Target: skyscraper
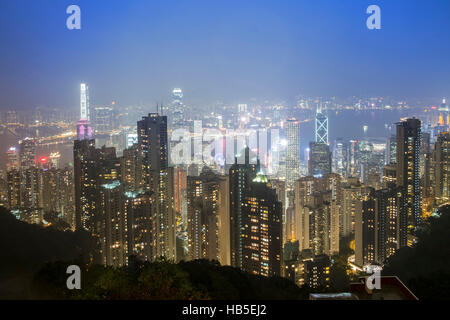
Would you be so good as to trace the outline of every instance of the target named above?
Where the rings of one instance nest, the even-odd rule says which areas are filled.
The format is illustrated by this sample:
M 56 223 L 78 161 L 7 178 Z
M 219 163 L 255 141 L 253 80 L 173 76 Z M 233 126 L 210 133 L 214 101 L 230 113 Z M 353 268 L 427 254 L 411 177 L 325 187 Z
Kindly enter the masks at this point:
M 450 135 L 447 131 L 439 135 L 435 144 L 434 155 L 434 166 L 435 200 L 437 205 L 439 205 L 448 202 L 450 198 Z
M 357 265 L 362 266 L 375 263 L 382 264 L 399 249 L 407 245 L 407 230 L 406 201 L 405 194 L 402 187 L 397 187 L 392 183 L 387 188 L 375 191 L 372 187 L 369 192 L 362 197 L 362 202 L 360 208 L 356 213 L 355 222 L 355 261 Z
M 396 145 L 397 143 L 395 135 L 392 135 L 391 137 L 387 139 L 386 148 L 386 157 L 385 164 L 395 164 L 397 160 L 396 155 L 397 151 L 397 147 Z
M 88 140 L 92 138 L 92 130 L 90 122 L 90 111 L 89 92 L 88 87 L 85 83 L 81 83 L 80 88 L 80 119 L 77 124 L 77 140 Z
M 185 107 L 182 100 L 183 98 L 183 93 L 181 89 L 179 88 L 175 88 L 172 92 L 172 127 L 175 128 L 183 127 L 185 119 L 184 120 L 185 114 Z
M 263 174 L 258 174 L 249 185 L 249 189 L 243 199 L 242 212 L 242 270 L 253 274 L 265 276 L 281 276 L 282 220 L 282 203 L 278 200 L 276 192 L 268 182 L 267 178 Z
M 175 234 L 176 230 L 174 209 L 173 204 L 173 168 L 168 168 L 168 147 L 167 116 L 161 116 L 156 113 L 151 113 L 147 116 L 145 116 L 137 123 L 138 139 L 138 143 L 142 157 L 142 171 L 144 183 L 144 189 L 150 191 L 155 198 L 153 221 L 155 228 L 152 232 L 156 234 L 155 245 L 155 258 L 163 256 L 171 260 L 176 260 L 176 238 Z
M 295 119 L 288 119 L 286 122 L 286 135 L 287 139 L 286 162 L 286 182 L 288 188 L 292 188 L 295 180 L 299 178 L 300 174 L 299 169 L 300 171 L 300 147 L 299 126 L 299 122 Z
M 97 197 L 96 189 L 97 183 L 97 173 L 95 164 L 97 160 L 95 157 L 96 153 L 95 148 L 95 140 L 74 140 L 74 175 L 75 197 L 75 229 L 85 229 L 92 232 L 94 227 L 94 216 L 95 204 Z
M 19 169 L 20 165 L 20 160 L 18 151 L 16 147 L 10 147 L 7 152 L 7 160 L 6 167 L 7 171 L 15 169 Z
M 219 247 L 219 202 L 219 191 L 221 178 L 213 172 L 208 167 L 204 167 L 202 173 L 198 176 L 187 176 L 187 198 L 188 202 L 187 217 L 188 245 L 189 259 L 194 260 L 198 259 L 217 260 L 218 262 L 220 256 Z
M 25 138 L 19 142 L 20 146 L 20 150 L 19 154 L 20 160 L 20 165 L 22 169 L 27 169 L 35 166 L 35 165 L 36 143 L 34 139 L 30 138 Z
M 407 119 L 401 122 L 397 123 L 397 162 L 397 186 L 403 187 L 407 195 L 407 202 L 408 224 L 411 229 L 420 225 L 422 219 L 421 212 L 421 194 L 419 170 L 420 139 L 421 133 L 421 120 L 414 118 L 410 119 Z
M 328 145 L 328 117 L 322 113 L 321 107 L 317 109 L 317 110 L 315 122 L 315 142 L 319 144 L 324 144 Z
M 320 176 L 331 173 L 331 166 L 332 156 L 328 144 L 319 143 L 315 142 L 310 142 L 310 154 L 308 166 L 308 171 L 310 176 Z
M 231 261 L 231 265 L 235 267 L 242 268 L 243 240 L 242 232 L 243 226 L 243 216 L 242 207 L 245 196 L 251 182 L 256 176 L 257 171 L 259 171 L 259 165 L 250 164 L 249 148 L 245 148 L 245 160 L 244 164 L 238 164 L 237 159 L 230 169 L 229 174 L 230 184 L 229 182 L 230 192 L 230 241 Z

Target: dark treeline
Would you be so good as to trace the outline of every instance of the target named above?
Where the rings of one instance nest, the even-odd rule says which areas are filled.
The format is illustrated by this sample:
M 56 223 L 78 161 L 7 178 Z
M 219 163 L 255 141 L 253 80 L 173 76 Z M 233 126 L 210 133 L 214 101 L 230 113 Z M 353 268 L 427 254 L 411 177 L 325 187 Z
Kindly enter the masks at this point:
M 383 275 L 397 275 L 419 299 L 434 300 L 441 299 L 450 300 L 450 206 L 445 206 L 439 210 L 441 217 L 432 217 L 426 220 L 422 228 L 418 234 L 419 241 L 413 248 L 407 247 L 401 249 L 387 261 L 387 265 L 383 271 Z
M 335 292 L 344 291 L 348 288 L 349 280 L 345 273 L 345 257 L 335 262 L 338 267 L 335 275 L 331 275 L 331 287 L 326 289 L 299 288 L 293 282 L 279 277 L 267 278 L 248 274 L 236 268 L 220 265 L 216 262 L 203 260 L 177 263 L 161 260 L 151 263 L 139 261 L 133 257 L 129 257 L 129 266 L 115 269 L 92 263 L 95 246 L 91 237 L 86 232 L 62 232 L 51 227 L 47 228 L 22 222 L 17 219 L 5 209 L 0 208 L 0 298 L 39 299 L 308 299 L 310 292 Z M 419 242 L 414 248 L 402 248 L 390 259 L 383 272 L 384 275 L 397 275 L 419 299 L 450 299 L 450 207 L 445 207 L 440 210 L 441 216 L 428 219 L 419 233 Z M 76 263 L 81 269 L 82 290 L 67 290 L 66 285 L 66 267 Z

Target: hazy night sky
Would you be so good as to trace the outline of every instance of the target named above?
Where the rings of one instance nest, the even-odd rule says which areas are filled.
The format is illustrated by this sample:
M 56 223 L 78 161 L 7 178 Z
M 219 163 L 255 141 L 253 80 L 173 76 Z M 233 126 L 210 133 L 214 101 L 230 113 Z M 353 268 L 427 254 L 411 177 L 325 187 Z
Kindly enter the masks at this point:
M 92 105 L 108 104 L 114 99 L 120 104 L 152 104 L 162 100 L 167 101 L 172 87 L 182 87 L 187 102 L 205 104 L 221 99 L 229 102 L 246 101 L 250 98 L 288 99 L 298 94 L 347 96 L 354 95 L 426 96 L 441 97 L 450 95 L 450 0 L 419 1 L 409 0 L 372 1 L 352 0 L 295 0 L 291 1 L 277 0 L 204 1 L 100 0 L 0 0 L 0 110 L 40 106 L 55 107 L 76 107 L 79 102 L 79 82 L 84 81 L 90 85 Z M 81 7 L 82 30 L 66 30 L 66 7 L 74 3 Z M 381 6 L 382 29 L 371 31 L 366 28 L 366 9 L 371 3 Z

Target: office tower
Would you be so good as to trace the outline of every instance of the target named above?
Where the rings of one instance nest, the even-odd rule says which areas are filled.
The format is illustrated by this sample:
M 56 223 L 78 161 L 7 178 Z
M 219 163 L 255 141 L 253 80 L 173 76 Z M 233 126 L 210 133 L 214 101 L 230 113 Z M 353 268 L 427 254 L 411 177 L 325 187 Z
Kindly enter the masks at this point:
M 95 107 L 93 111 L 93 119 L 94 129 L 96 133 L 100 133 L 100 134 L 109 132 L 110 131 L 114 128 L 114 112 L 113 108 L 109 107 Z
M 369 193 L 364 195 L 360 211 L 356 213 L 355 232 L 355 261 L 357 265 L 362 266 L 375 263 L 382 264 L 399 249 L 407 245 L 407 223 L 406 198 L 402 188 L 391 184 L 387 188 L 376 191 L 372 188 Z
M 337 139 L 335 142 L 334 150 L 333 155 L 333 172 L 334 172 L 344 177 L 348 176 L 347 175 L 346 165 L 347 161 L 345 144 L 342 139 Z
M 438 136 L 434 146 L 434 179 L 435 201 L 437 205 L 439 205 L 448 202 L 450 197 L 450 134 L 447 132 L 442 133 Z
M 161 116 L 155 113 L 151 113 L 147 116 L 144 116 L 137 124 L 138 138 L 138 142 L 142 158 L 142 173 L 144 178 L 145 190 L 153 192 L 155 198 L 154 215 L 154 224 L 155 228 L 154 232 L 156 236 L 155 243 L 155 258 L 162 256 L 170 260 L 176 260 L 176 235 L 175 216 L 173 208 L 173 170 L 168 167 L 168 147 L 167 124 L 167 116 Z
M 31 138 L 26 138 L 20 141 L 19 140 L 20 150 L 19 154 L 20 158 L 20 165 L 22 169 L 25 169 L 30 168 L 35 166 L 35 162 L 36 146 L 35 140 Z
M 308 171 L 310 176 L 320 176 L 331 173 L 331 153 L 327 144 L 311 142 L 310 145 L 310 157 L 308 167 Z
M 396 137 L 397 136 L 393 135 L 391 137 L 387 139 L 386 145 L 386 149 L 385 156 L 386 154 L 385 164 L 395 164 L 397 160 L 397 156 L 396 152 L 397 148 L 396 143 L 397 145 Z
M 299 172 L 300 168 L 300 151 L 299 122 L 295 119 L 288 119 L 286 122 L 286 135 L 287 139 L 286 162 L 286 183 L 288 188 L 293 188 L 295 180 L 299 178 L 300 174 Z
M 156 236 L 152 230 L 154 230 L 153 223 L 153 208 L 155 205 L 155 200 L 150 191 L 139 190 L 135 192 L 128 191 L 124 193 L 125 197 L 125 203 L 124 207 L 126 211 L 127 222 L 128 250 L 129 255 L 135 255 L 140 261 L 153 261 L 155 254 L 154 240 Z
M 363 187 L 360 182 L 358 178 L 349 178 L 346 183 L 342 184 L 342 211 L 341 232 L 341 236 L 345 237 L 355 233 L 355 219 L 356 213 L 360 208 L 361 203 L 362 191 Z
M 88 87 L 85 83 L 81 83 L 80 88 L 80 119 L 77 124 L 77 140 L 88 140 L 92 139 L 92 130 L 90 122 L 90 111 L 89 92 Z
M 10 147 L 7 152 L 7 160 L 6 167 L 7 171 L 9 171 L 15 169 L 19 169 L 20 167 L 20 161 L 19 154 L 16 147 Z
M 348 147 L 348 155 L 347 168 L 347 172 L 348 176 L 353 177 L 358 176 L 360 172 L 359 150 L 359 144 L 357 140 L 350 140 Z
M 218 218 L 218 198 L 220 177 L 213 172 L 208 167 L 204 167 L 200 176 L 187 176 L 187 199 L 188 203 L 187 218 L 188 244 L 189 260 L 203 259 L 210 260 L 219 260 L 219 241 Z
M 172 92 L 172 128 L 179 128 L 184 126 L 185 116 L 185 107 L 182 100 L 183 98 L 183 93 L 181 89 L 179 88 L 175 88 Z
M 407 119 L 401 122 L 397 123 L 397 186 L 403 187 L 407 194 L 408 225 L 412 228 L 419 226 L 422 218 L 421 213 L 421 193 L 419 171 L 419 159 L 421 128 L 421 121 L 417 119 L 413 118 L 411 119 Z
M 249 188 L 244 197 L 242 207 L 242 270 L 253 274 L 265 276 L 281 276 L 282 220 L 282 204 L 278 199 L 275 191 L 268 182 L 267 178 L 263 174 L 258 174 L 249 185 Z
M 229 171 L 230 201 L 230 241 L 231 261 L 231 265 L 235 267 L 242 268 L 243 250 L 243 237 L 242 233 L 243 227 L 243 216 L 242 207 L 245 196 L 251 182 L 256 176 L 256 174 L 259 170 L 259 165 L 250 164 L 250 159 L 249 148 L 245 148 L 245 160 L 243 164 L 238 164 L 236 157 L 235 164 L 232 165 Z
M 324 144 L 328 145 L 328 117 L 322 113 L 321 108 L 318 108 L 316 113 L 315 126 L 315 142 L 318 144 Z
M 130 147 L 124 150 L 121 159 L 121 171 L 123 187 L 125 192 L 129 191 L 132 192 L 138 191 L 143 185 L 142 166 L 142 160 L 141 153 L 137 144 L 135 144 Z

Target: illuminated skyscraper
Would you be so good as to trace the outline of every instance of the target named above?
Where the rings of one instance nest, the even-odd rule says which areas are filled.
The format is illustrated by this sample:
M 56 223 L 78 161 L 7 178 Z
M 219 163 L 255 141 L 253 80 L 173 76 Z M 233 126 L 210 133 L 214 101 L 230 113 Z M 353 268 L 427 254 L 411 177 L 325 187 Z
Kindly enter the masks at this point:
M 8 171 L 15 169 L 19 169 L 20 165 L 19 153 L 16 147 L 10 147 L 7 152 L 7 161 L 6 165 L 7 171 Z
M 407 119 L 401 122 L 397 123 L 397 173 L 397 186 L 403 187 L 407 194 L 407 202 L 408 224 L 411 228 L 419 226 L 421 223 L 422 218 L 421 214 L 422 210 L 421 203 L 421 194 L 419 170 L 419 161 L 421 133 L 421 120 L 413 118 L 411 119 Z
M 35 166 L 35 162 L 36 144 L 35 140 L 31 138 L 25 138 L 19 142 L 20 146 L 20 165 L 22 169 L 25 169 L 30 168 Z
M 328 117 L 322 113 L 321 107 L 317 109 L 317 110 L 315 122 L 315 142 L 319 144 L 327 144 L 328 146 Z
M 95 140 L 76 140 L 74 143 L 74 174 L 75 196 L 75 228 L 77 229 L 93 230 L 94 222 L 94 210 L 97 197 L 96 188 L 97 184 L 96 180 L 97 174 L 95 164 L 96 159 L 92 158 L 95 154 Z
M 175 128 L 183 127 L 185 119 L 184 120 L 185 114 L 185 107 L 182 100 L 183 98 L 183 93 L 181 89 L 179 88 L 175 88 L 172 92 L 172 127 Z
M 450 198 L 450 134 L 446 132 L 439 135 L 435 144 L 434 155 L 434 166 L 435 200 L 438 205 L 448 202 Z
M 362 200 L 355 217 L 355 261 L 358 266 L 363 266 L 375 263 L 382 264 L 399 249 L 407 245 L 407 231 L 406 200 L 402 187 L 397 187 L 391 183 L 388 188 L 375 191 L 371 187 L 369 193 L 362 195 Z
M 114 180 L 101 185 L 99 189 L 99 198 L 98 205 L 99 215 L 98 219 L 100 227 L 100 233 L 102 261 L 104 265 L 116 267 L 122 267 L 128 263 L 128 249 L 127 226 L 127 219 L 124 208 L 124 196 L 123 189 L 119 180 Z
M 282 203 L 278 200 L 276 192 L 271 186 L 266 177 L 262 174 L 258 174 L 249 185 L 249 189 L 244 197 L 242 205 L 242 270 L 253 274 L 265 276 L 281 276 L 282 220 Z
M 137 192 L 125 192 L 125 207 L 127 220 L 128 242 L 128 251 L 130 255 L 132 254 L 142 261 L 153 261 L 155 247 L 153 239 L 157 236 L 151 231 L 154 229 L 153 224 L 153 208 L 155 204 L 154 198 L 149 191 L 145 192 L 141 190 Z
M 218 214 L 219 208 L 219 195 L 220 177 L 213 172 L 208 167 L 204 167 L 202 173 L 198 176 L 187 176 L 187 222 L 189 259 L 194 260 L 198 259 L 219 260 L 220 253 L 219 250 L 219 218 Z
M 299 172 L 300 168 L 300 151 L 299 122 L 295 119 L 288 119 L 286 122 L 286 135 L 287 139 L 286 162 L 286 182 L 288 188 L 292 188 L 295 180 L 299 178 L 300 174 Z
M 333 172 L 337 173 L 344 177 L 347 176 L 346 165 L 347 160 L 346 153 L 347 149 L 346 151 L 345 145 L 342 139 L 337 139 L 335 142 L 334 150 L 333 155 Z
M 310 144 L 310 154 L 308 166 L 309 176 L 320 176 L 331 173 L 331 164 L 332 156 L 328 144 L 312 142 Z
M 88 87 L 85 83 L 81 83 L 80 88 L 80 119 L 77 124 L 77 140 L 88 140 L 92 138 L 92 130 L 90 122 L 90 111 L 89 92 Z
M 170 260 L 176 260 L 176 225 L 173 201 L 174 182 L 173 175 L 173 168 L 168 168 L 168 143 L 167 116 L 161 116 L 156 113 L 151 113 L 147 116 L 144 116 L 141 120 L 137 122 L 138 142 L 139 148 L 142 155 L 142 172 L 144 184 L 144 189 L 152 192 L 155 198 L 155 204 L 152 208 L 154 211 L 152 216 L 153 220 L 155 239 L 154 259 L 158 258 L 162 256 Z
M 395 164 L 397 160 L 396 157 L 396 153 L 397 147 L 396 145 L 397 143 L 395 135 L 392 135 L 391 137 L 387 139 L 386 148 L 386 155 L 385 164 Z
M 259 165 L 250 164 L 249 148 L 245 148 L 245 164 L 238 164 L 237 159 L 230 169 L 229 173 L 230 181 L 229 185 L 230 189 L 230 241 L 231 261 L 231 265 L 235 267 L 242 268 L 243 240 L 242 232 L 243 228 L 243 214 L 242 210 L 243 202 L 250 184 L 256 176 L 257 171 L 259 171 Z

